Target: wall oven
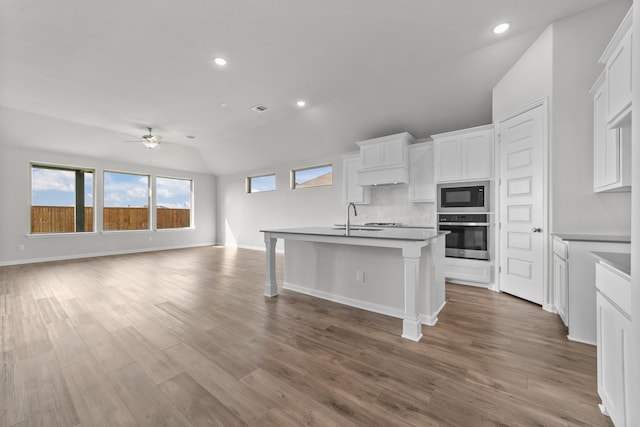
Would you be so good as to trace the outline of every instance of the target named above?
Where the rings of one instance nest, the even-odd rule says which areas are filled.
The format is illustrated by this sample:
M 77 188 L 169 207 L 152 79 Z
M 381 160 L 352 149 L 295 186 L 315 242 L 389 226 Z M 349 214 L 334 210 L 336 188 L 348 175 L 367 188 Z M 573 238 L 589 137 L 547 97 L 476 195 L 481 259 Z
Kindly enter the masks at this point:
M 484 260 L 489 260 L 489 233 L 490 225 L 487 213 L 473 213 L 465 214 L 438 214 L 438 229 L 441 231 L 449 231 L 450 233 L 446 235 L 445 256 L 449 257 Z
M 437 188 L 438 210 L 439 213 L 482 212 L 489 212 L 490 199 L 489 188 L 490 188 L 489 181 L 477 181 L 479 182 L 456 183 L 438 184 Z

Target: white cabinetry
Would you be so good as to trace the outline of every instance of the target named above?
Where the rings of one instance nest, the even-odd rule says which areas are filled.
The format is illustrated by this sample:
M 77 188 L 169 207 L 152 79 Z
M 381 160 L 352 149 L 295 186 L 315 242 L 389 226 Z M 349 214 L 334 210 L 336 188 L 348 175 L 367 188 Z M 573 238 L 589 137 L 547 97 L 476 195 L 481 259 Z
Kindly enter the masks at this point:
M 607 265 L 600 262 L 596 265 L 597 302 L 597 366 L 598 392 L 602 401 L 601 409 L 603 413 L 609 415 L 615 426 L 619 427 L 628 425 L 629 397 L 628 374 L 631 362 L 630 337 L 631 320 L 628 311 L 630 292 L 630 277 Z
M 557 311 L 566 326 L 568 326 L 568 271 L 566 257 L 567 259 L 567 249 L 565 244 L 559 239 L 554 239 L 553 244 L 553 272 L 554 294 L 554 304 Z
M 613 191 L 631 191 L 631 107 L 631 47 L 632 39 L 630 10 L 602 55 L 599 61 L 605 65 L 605 69 L 594 85 L 591 91 L 594 101 L 594 192 Z
M 568 329 L 568 336 L 570 340 L 591 344 L 596 344 L 596 288 L 595 269 L 596 261 L 592 254 L 592 251 L 619 253 L 630 253 L 630 243 L 625 242 L 617 236 L 599 236 L 559 235 L 566 238 L 554 236 L 553 243 L 553 284 L 554 306 Z
M 489 179 L 493 176 L 493 125 L 479 127 L 467 129 L 435 135 L 433 135 L 435 154 L 435 182 L 442 182 Z
M 409 183 L 409 166 L 408 145 L 415 142 L 414 138 L 407 132 L 392 135 L 359 142 L 357 143 L 360 148 L 360 168 L 357 173 L 357 184 L 362 186 L 386 184 Z
M 492 282 L 492 265 L 491 261 L 446 257 L 444 261 L 445 275 L 446 279 L 452 282 L 475 286 L 487 287 Z
M 409 194 L 408 199 L 412 202 L 433 202 L 435 198 L 434 163 L 434 149 L 433 142 L 423 142 L 425 143 L 414 144 L 409 146 Z
M 358 152 L 350 155 L 346 155 L 342 157 L 343 163 L 343 200 L 345 204 L 352 202 L 356 204 L 370 204 L 370 188 L 356 185 L 357 172 L 360 168 L 360 156 Z
M 607 123 L 611 126 L 615 126 L 629 115 L 631 110 L 632 94 L 632 10 L 629 10 L 600 59 L 601 63 L 605 64 L 605 68 L 608 96 L 608 116 Z

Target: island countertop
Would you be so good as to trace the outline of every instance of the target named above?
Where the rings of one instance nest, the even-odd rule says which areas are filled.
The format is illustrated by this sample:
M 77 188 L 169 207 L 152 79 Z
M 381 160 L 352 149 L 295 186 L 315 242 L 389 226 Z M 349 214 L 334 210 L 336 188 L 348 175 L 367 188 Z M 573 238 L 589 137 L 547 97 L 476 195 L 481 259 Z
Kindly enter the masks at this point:
M 335 237 L 342 237 L 346 239 L 362 238 L 371 239 L 399 240 L 404 241 L 428 241 L 447 234 L 449 232 L 439 232 L 433 229 L 423 228 L 396 227 L 390 228 L 384 228 L 357 226 L 352 226 L 351 231 L 349 236 L 346 235 L 346 231 L 344 227 L 337 227 L 317 226 L 315 227 L 302 227 L 279 229 L 262 229 L 261 232 L 268 233 L 298 235 Z

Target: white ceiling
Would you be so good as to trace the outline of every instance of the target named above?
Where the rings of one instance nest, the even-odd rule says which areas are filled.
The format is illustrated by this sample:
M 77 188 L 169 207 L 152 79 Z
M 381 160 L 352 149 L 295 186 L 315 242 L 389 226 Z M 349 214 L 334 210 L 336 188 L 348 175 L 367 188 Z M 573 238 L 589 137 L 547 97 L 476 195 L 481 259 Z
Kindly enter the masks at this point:
M 408 130 L 419 139 L 433 134 L 491 122 L 491 89 L 549 23 L 610 0 L 123 0 L 98 1 L 78 0 L 0 0 L 0 143 L 119 160 L 148 162 L 147 149 L 123 135 L 146 135 L 146 127 L 179 145 L 163 145 L 152 152 L 156 165 L 219 175 L 264 168 L 270 164 L 303 162 L 308 159 L 356 150 L 356 141 Z M 505 19 L 513 28 L 503 36 L 492 35 L 491 28 Z M 230 62 L 224 69 L 211 64 L 214 57 L 223 56 Z M 270 108 L 262 114 L 250 110 L 258 103 Z M 305 98 L 308 107 L 299 109 L 294 102 Z

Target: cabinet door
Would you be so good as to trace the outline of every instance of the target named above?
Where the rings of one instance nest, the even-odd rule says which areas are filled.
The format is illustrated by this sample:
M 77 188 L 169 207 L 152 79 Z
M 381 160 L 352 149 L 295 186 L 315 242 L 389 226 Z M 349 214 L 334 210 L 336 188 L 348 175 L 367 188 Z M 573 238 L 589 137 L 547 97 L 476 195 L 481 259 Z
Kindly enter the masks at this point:
M 629 321 L 602 293 L 597 292 L 597 366 L 598 392 L 605 410 L 615 425 L 622 426 L 626 425 L 628 402 L 628 397 L 625 372 L 628 372 L 630 362 Z
M 409 201 L 416 202 L 430 202 L 435 200 L 434 163 L 434 150 L 433 143 L 412 144 L 409 148 L 409 155 L 410 167 L 409 171 L 410 177 L 409 186 Z
M 622 40 L 607 62 L 606 66 L 607 74 L 608 96 L 609 101 L 608 106 L 608 122 L 614 121 L 631 104 L 632 90 L 632 36 L 631 31 L 629 31 Z
M 620 181 L 620 151 L 619 129 L 610 129 L 607 125 L 607 113 L 608 109 L 607 105 L 608 101 L 607 96 L 607 85 L 603 84 L 594 94 L 594 191 L 601 191 L 606 187 L 614 185 Z
M 368 187 L 356 186 L 357 176 L 357 172 L 360 166 L 360 156 L 358 155 L 348 156 L 343 158 L 343 199 L 344 203 L 369 204 L 370 202 L 370 190 Z
M 554 304 L 558 313 L 566 326 L 568 326 L 568 277 L 567 262 L 554 253 L 553 260 L 553 272 L 554 294 Z
M 487 179 L 492 177 L 493 139 L 493 131 L 483 131 L 460 136 L 461 164 L 461 179 Z
M 461 160 L 460 137 L 456 136 L 453 137 L 440 139 L 434 141 L 435 155 L 435 165 L 436 181 L 452 181 L 461 179 Z
M 380 167 L 382 165 L 383 159 L 382 146 L 379 144 L 369 144 L 371 145 L 361 146 L 360 149 L 360 167 L 364 169 Z

